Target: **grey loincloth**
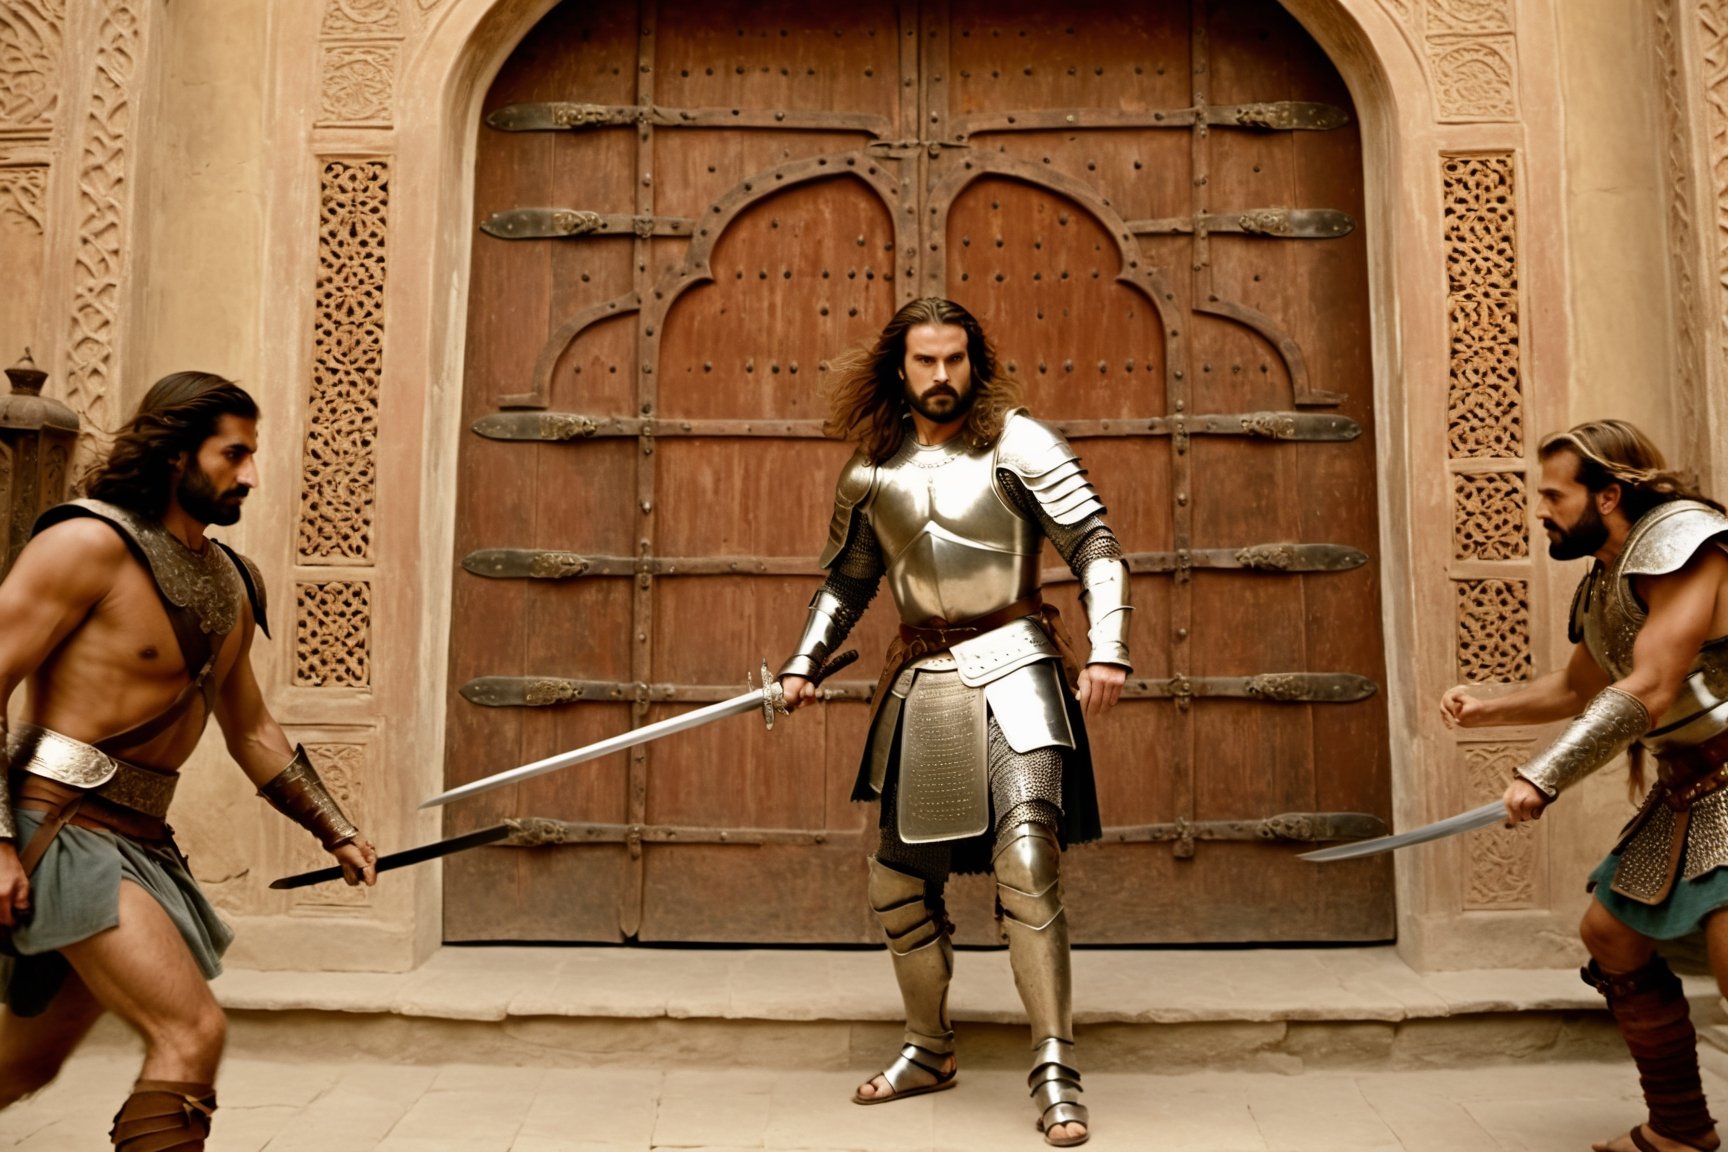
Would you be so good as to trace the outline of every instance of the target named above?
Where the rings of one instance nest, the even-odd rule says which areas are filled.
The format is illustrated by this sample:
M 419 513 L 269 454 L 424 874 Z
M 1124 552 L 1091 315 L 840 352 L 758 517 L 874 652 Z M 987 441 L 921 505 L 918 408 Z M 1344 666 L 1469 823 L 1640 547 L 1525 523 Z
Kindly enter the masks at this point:
M 119 925 L 120 881 L 134 882 L 157 901 L 179 932 L 207 980 L 221 973 L 221 957 L 234 937 L 171 846 L 144 844 L 114 833 L 68 825 L 54 838 L 29 881 L 31 910 L 26 923 L 11 929 L 6 942 L 12 956 L 0 956 L 0 986 L 4 986 L 6 1003 L 16 1015 L 29 1016 L 42 1012 L 58 989 L 68 967 L 57 950 Z M 27 843 L 41 821 L 43 812 L 17 810 L 18 844 Z

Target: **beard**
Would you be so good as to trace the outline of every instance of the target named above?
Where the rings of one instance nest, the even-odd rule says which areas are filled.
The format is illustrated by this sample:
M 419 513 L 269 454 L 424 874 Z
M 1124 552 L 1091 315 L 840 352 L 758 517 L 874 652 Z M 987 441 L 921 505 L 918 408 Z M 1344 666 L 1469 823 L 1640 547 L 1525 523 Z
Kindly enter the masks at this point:
M 248 490 L 241 485 L 220 494 L 208 475 L 193 464 L 182 477 L 176 492 L 176 496 L 181 508 L 197 521 L 206 525 L 229 526 L 237 523 L 241 515 L 241 504 Z
M 1559 533 L 1559 538 L 1551 541 L 1548 548 L 1550 557 L 1557 560 L 1569 560 L 1582 558 L 1593 554 L 1605 544 L 1608 538 L 1608 529 L 1594 503 L 1588 501 L 1584 511 L 1572 525 L 1564 528 L 1548 522 L 1544 526 Z
M 976 388 L 969 388 L 963 396 L 950 385 L 938 385 L 925 392 L 922 396 L 912 394 L 908 387 L 907 399 L 911 408 L 921 416 L 938 424 L 948 424 L 963 418 L 967 415 L 976 399 Z

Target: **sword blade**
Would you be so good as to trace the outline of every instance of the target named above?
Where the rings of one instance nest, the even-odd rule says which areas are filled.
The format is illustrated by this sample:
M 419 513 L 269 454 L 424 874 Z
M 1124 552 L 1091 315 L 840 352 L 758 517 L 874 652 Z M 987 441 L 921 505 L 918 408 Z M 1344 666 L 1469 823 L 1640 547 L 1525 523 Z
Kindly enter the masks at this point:
M 1376 855 L 1406 846 L 1438 840 L 1488 826 L 1506 819 L 1507 815 L 1503 801 L 1496 800 L 1477 808 L 1404 832 L 1368 840 L 1355 841 L 1301 854 L 1298 858 L 1314 862 L 1325 862 Z
M 756 687 L 734 698 L 626 732 L 589 745 L 517 767 L 448 790 L 421 802 L 420 809 L 433 807 L 576 764 L 595 759 L 676 733 L 700 727 L 726 717 L 762 709 L 764 691 Z
M 484 829 L 383 856 L 375 862 L 375 871 L 379 873 L 423 862 L 507 838 L 513 830 L 508 824 L 499 824 Z M 292 889 L 343 878 L 341 866 L 332 866 L 280 878 L 268 885 L 273 889 Z

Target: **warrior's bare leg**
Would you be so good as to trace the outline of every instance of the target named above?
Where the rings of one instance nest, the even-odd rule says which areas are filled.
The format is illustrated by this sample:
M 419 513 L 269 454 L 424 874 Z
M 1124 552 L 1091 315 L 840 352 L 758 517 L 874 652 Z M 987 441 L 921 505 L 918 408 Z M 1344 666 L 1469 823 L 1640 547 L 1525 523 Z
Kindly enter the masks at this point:
M 224 1045 L 227 1021 L 179 933 L 155 899 L 130 881 L 120 883 L 119 925 L 62 950 L 95 998 L 137 1030 L 145 1040 L 146 1054 L 139 1081 L 116 1119 L 115 1144 L 124 1150 L 134 1141 L 172 1131 L 184 1134 L 177 1143 L 150 1143 L 153 1148 L 201 1150 L 215 1104 L 213 1083 Z
M 0 1014 L 0 1110 L 48 1085 L 103 1012 L 103 1008 L 75 973 L 69 973 L 48 1006 L 36 1016 L 20 1017 L 7 1010 Z
M 1585 979 L 1602 991 L 1637 1065 L 1651 1117 L 1637 1129 L 1641 1138 L 1659 1152 L 1711 1151 L 1721 1146 L 1704 1099 L 1696 1054 L 1696 1035 L 1678 979 L 1656 953 L 1654 942 L 1616 919 L 1600 902 L 1592 901 L 1580 926 L 1581 938 L 1593 958 Z M 1728 955 L 1728 921 L 1716 915 L 1707 922 L 1712 962 L 1720 974 Z M 1630 1132 L 1593 1146 L 1594 1152 L 1640 1152 Z

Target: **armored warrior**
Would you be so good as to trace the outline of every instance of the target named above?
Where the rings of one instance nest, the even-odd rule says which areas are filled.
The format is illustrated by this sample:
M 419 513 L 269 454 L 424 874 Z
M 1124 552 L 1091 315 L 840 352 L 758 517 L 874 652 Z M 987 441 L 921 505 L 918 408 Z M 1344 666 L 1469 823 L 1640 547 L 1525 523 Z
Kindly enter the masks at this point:
M 811 679 L 857 621 L 886 575 L 901 624 L 879 681 L 853 799 L 880 799 L 880 844 L 869 862 L 868 899 L 882 927 L 905 1006 L 907 1026 L 901 1055 L 854 1094 L 858 1104 L 877 1104 L 954 1086 L 957 1068 L 946 999 L 954 960 L 942 893 L 950 871 L 993 871 L 1015 979 L 1032 1027 L 1031 1092 L 1047 1142 L 1070 1147 L 1089 1137 L 1073 1043 L 1068 933 L 1059 881 L 1059 857 L 1065 845 L 1097 838 L 1101 833 L 1084 722 L 1117 702 L 1128 669 L 1129 575 L 1099 498 L 1066 440 L 1019 408 L 977 320 L 955 302 L 927 297 L 902 307 L 871 347 L 837 362 L 827 431 L 859 445 L 838 480 L 833 518 L 822 564 L 830 574 L 811 602 L 807 625 L 779 678 L 790 708 L 817 696 Z M 1090 624 L 1090 661 L 1079 669 L 1054 610 L 1040 600 L 1039 551 L 1047 538 L 1081 580 Z
M 114 1119 L 113 1145 L 133 1152 L 204 1149 L 215 1104 L 214 1080 L 226 1030 L 223 1014 L 207 986 L 232 935 L 196 884 L 165 820 L 182 766 L 214 713 L 234 758 L 270 804 L 309 830 L 338 861 L 350 883 L 373 883 L 375 854 L 320 782 L 303 749 L 292 746 L 266 707 L 249 661 L 254 630 L 267 632 L 264 586 L 252 562 L 205 535 L 206 526 L 236 524 L 245 495 L 256 485 L 256 404 L 246 392 L 217 375 L 181 372 L 158 381 L 86 485 L 87 497 L 48 510 L 0 590 L 0 707 L 22 681 L 27 686 L 23 720 L 5 738 L 11 773 L 0 776 L 0 924 L 9 961 L 1 971 L 7 1006 L 0 1020 L 0 1108 L 47 1084 L 103 1011 L 113 1011 L 143 1035 L 146 1053 L 140 1077 Z
M 1446 692 L 1441 707 L 1448 723 L 1466 727 L 1538 723 L 1576 717 L 1555 742 L 1518 770 L 1503 799 L 1511 821 L 1535 820 L 1560 793 L 1623 753 L 1630 753 L 1633 792 L 1642 788 L 1646 755 L 1655 758 L 1656 780 L 1611 852 L 1588 879 L 1593 896 L 1580 930 L 1590 959 L 1582 978 L 1603 994 L 1638 1068 L 1649 1115 L 1627 1135 L 1593 1146 L 1600 1152 L 1714 1150 L 1720 1143 L 1702 1091 L 1692 1024 L 1680 982 L 1658 954 L 1655 945 L 1703 927 L 1718 985 L 1728 988 L 1728 882 L 1728 636 L 1728 516 L 1684 475 L 1669 470 L 1659 450 L 1632 424 L 1610 420 L 1583 424 L 1542 441 L 1538 513 L 1555 559 L 1596 558 L 1573 599 L 1569 632 L 1575 646 L 1567 667 L 1506 696 L 1483 700 L 1462 686 Z

